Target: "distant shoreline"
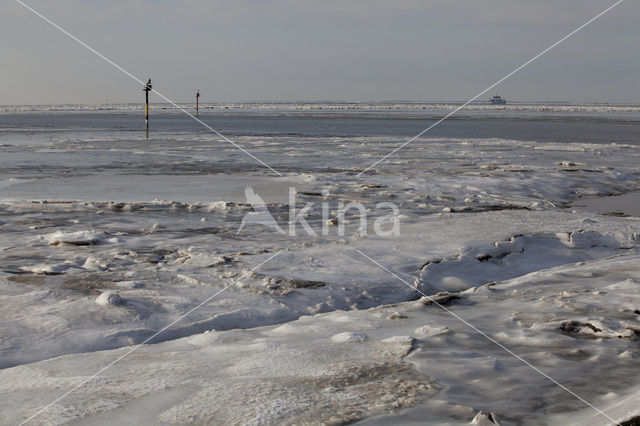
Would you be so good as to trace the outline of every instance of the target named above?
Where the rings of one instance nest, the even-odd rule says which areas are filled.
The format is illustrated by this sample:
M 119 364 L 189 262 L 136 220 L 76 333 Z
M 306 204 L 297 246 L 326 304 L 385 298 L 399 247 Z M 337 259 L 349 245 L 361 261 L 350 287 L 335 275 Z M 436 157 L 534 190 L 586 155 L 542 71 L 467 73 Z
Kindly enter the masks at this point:
M 424 102 L 411 101 L 351 102 L 319 102 L 266 102 L 253 101 L 249 102 L 230 102 L 200 103 L 201 110 L 297 110 L 301 111 L 320 110 L 338 111 L 345 110 L 377 111 L 396 110 L 412 110 L 435 109 L 451 110 L 464 103 L 464 101 Z M 554 111 L 563 112 L 592 112 L 599 111 L 640 112 L 640 104 L 583 103 L 583 104 L 559 102 L 521 102 L 511 101 L 506 105 L 491 105 L 483 101 L 474 101 L 465 107 L 464 110 Z M 135 110 L 144 109 L 144 103 L 96 103 L 94 104 L 48 104 L 0 105 L 0 112 L 71 111 L 102 111 Z M 177 108 L 168 103 L 152 103 L 151 106 L 163 110 L 176 110 Z M 181 108 L 193 108 L 193 103 L 177 103 Z

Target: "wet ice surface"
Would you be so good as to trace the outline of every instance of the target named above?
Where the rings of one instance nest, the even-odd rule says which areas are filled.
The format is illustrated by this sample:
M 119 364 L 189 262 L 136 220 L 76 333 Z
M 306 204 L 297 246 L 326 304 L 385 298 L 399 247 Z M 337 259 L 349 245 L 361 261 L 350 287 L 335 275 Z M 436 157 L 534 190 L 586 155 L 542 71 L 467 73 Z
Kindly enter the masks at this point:
M 604 197 L 598 197 L 578 200 L 573 204 L 573 207 L 604 214 L 617 215 L 640 216 L 640 192 L 634 192 L 621 195 Z
M 284 175 L 278 177 L 232 146 L 197 128 L 174 112 L 163 112 L 149 141 L 136 129 L 137 112 L 11 112 L 0 116 L 0 224 L 0 365 L 3 423 L 18 423 L 62 392 L 226 286 L 230 288 L 153 339 L 144 349 L 56 406 L 37 422 L 117 423 L 135 410 L 148 423 L 240 422 L 244 423 L 369 420 L 378 423 L 416 422 L 428 416 L 435 422 L 470 422 L 478 411 L 493 412 L 502 423 L 566 423 L 566 414 L 597 425 L 608 419 L 583 410 L 583 404 L 437 307 L 418 303 L 419 293 L 463 292 L 451 305 L 455 311 L 600 408 L 607 408 L 633 390 L 628 378 L 636 373 L 639 296 L 638 218 L 605 216 L 568 208 L 576 197 L 601 196 L 638 189 L 640 129 L 621 111 L 554 111 L 552 118 L 534 108 L 502 118 L 492 109 L 465 115 L 440 134 L 418 140 L 359 178 L 358 173 L 401 143 L 414 126 L 424 126 L 417 110 L 372 115 L 368 110 L 345 115 L 253 112 L 244 117 L 222 113 L 204 118 L 228 127 L 235 141 Z M 298 223 L 296 237 L 251 223 L 237 233 L 244 215 L 252 211 L 245 198 L 244 188 L 249 185 L 264 199 L 281 229 L 289 231 L 288 187 L 297 188 L 297 208 L 314 203 L 306 219 L 318 236 L 309 236 Z M 361 202 L 369 211 L 366 234 L 358 229 L 361 221 L 349 214 L 344 237 L 332 226 L 324 236 L 321 226 L 334 217 L 340 202 Z M 373 233 L 373 220 L 390 212 L 376 204 L 393 201 L 400 209 L 400 236 L 384 237 Z M 408 286 L 371 263 L 355 250 L 360 250 L 412 284 Z M 619 421 L 634 413 L 620 405 L 609 413 Z M 591 127 L 606 130 L 608 138 L 597 142 Z M 255 393 L 251 405 L 238 398 L 251 390 Z M 250 270 L 277 253 L 281 253 L 256 271 Z M 518 129 L 528 136 L 518 140 Z

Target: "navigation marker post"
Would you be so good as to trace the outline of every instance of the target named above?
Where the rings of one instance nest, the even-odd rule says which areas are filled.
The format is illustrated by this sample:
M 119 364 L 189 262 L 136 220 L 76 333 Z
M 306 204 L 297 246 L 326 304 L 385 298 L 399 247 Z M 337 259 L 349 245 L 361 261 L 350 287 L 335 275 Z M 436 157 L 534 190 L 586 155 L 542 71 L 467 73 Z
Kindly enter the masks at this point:
M 149 134 L 149 93 L 152 89 L 152 86 L 151 79 L 149 79 L 145 86 L 143 90 L 145 93 L 146 98 L 145 101 L 145 112 L 146 132 L 146 136 L 148 140 Z
M 196 117 L 200 116 L 199 115 L 199 102 L 200 92 L 198 88 L 196 95 Z

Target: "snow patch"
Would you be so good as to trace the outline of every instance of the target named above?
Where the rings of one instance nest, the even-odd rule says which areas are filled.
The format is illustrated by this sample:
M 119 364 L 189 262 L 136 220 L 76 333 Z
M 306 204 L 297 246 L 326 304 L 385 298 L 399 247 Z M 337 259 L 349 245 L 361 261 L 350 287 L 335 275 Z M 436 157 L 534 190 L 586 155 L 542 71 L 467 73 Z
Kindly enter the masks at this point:
M 367 335 L 362 333 L 348 332 L 344 332 L 335 335 L 331 337 L 331 341 L 335 343 L 359 343 L 364 342 L 368 339 Z
M 109 290 L 104 292 L 99 296 L 95 299 L 95 303 L 101 306 L 107 306 L 111 305 L 115 306 L 124 304 L 125 300 L 120 297 L 114 290 Z
M 83 230 L 81 231 L 68 232 L 62 231 L 58 231 L 44 236 L 45 240 L 51 245 L 58 245 L 63 244 L 79 246 L 91 245 L 96 244 L 106 235 L 102 232 L 87 230 Z
M 389 338 L 384 339 L 381 341 L 385 343 L 404 344 L 413 344 L 415 340 L 412 336 L 407 335 L 403 335 L 401 336 L 393 336 Z
M 138 281 L 121 281 L 116 283 L 116 285 L 120 288 L 125 289 L 129 289 L 144 288 L 145 286 L 146 285 L 142 282 Z

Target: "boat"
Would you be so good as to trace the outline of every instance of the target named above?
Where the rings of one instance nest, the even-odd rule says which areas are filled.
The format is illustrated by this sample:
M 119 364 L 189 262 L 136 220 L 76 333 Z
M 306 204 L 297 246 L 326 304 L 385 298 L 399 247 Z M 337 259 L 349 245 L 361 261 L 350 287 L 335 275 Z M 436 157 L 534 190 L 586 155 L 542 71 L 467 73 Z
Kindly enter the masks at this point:
M 498 95 L 496 95 L 488 101 L 491 103 L 489 104 L 494 105 L 506 105 L 507 103 L 506 99 L 505 99 Z

